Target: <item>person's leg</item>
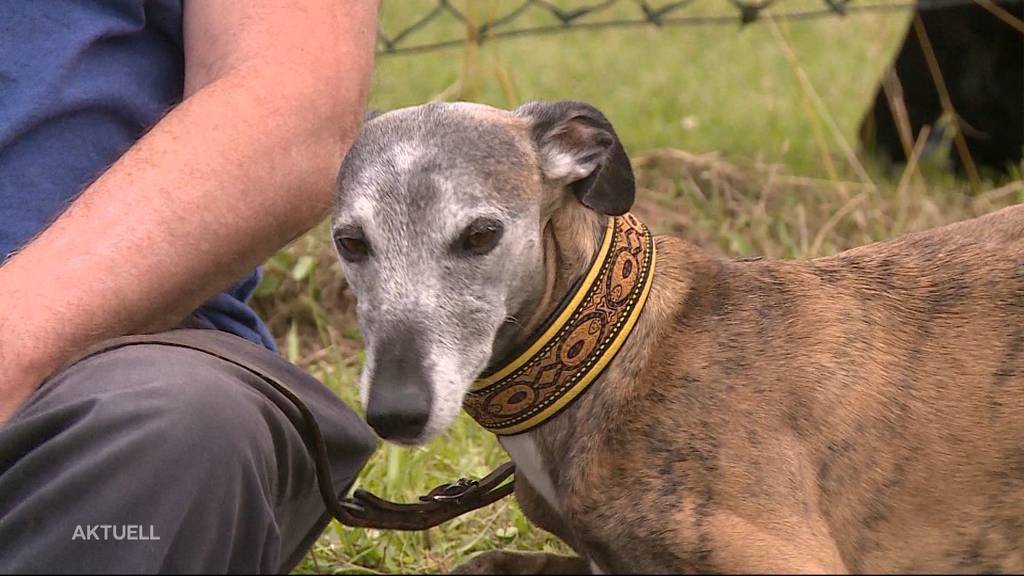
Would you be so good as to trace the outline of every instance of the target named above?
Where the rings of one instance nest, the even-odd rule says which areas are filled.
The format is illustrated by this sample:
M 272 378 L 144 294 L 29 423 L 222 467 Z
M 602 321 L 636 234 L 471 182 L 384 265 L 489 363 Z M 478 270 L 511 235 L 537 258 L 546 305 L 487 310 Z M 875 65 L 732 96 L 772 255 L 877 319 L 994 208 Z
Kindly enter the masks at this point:
M 47 382 L 16 416 L 0 429 L 0 572 L 277 572 L 292 569 L 328 521 L 315 480 L 313 462 L 293 422 L 296 410 L 253 372 L 203 352 L 146 343 L 104 352 L 75 364 Z M 314 412 L 328 445 L 336 491 L 345 491 L 374 448 L 374 439 L 363 422 L 319 383 L 270 352 L 238 339 L 232 343 L 259 364 L 287 377 L 289 385 Z M 230 338 L 234 336 L 199 334 L 199 338 Z

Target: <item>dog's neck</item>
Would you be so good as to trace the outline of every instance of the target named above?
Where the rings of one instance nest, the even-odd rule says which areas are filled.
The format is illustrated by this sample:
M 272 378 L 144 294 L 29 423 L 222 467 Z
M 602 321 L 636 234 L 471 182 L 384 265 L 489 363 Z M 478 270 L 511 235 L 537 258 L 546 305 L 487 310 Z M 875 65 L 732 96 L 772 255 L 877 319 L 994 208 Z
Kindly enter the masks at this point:
M 607 226 L 607 217 L 572 202 L 553 213 L 543 231 L 543 274 L 533 274 L 537 281 L 513 322 L 507 322 L 496 338 L 493 359 L 509 358 L 516 350 L 521 350 L 558 309 L 560 305 L 578 285 L 578 281 L 587 273 L 598 251 Z M 545 439 L 538 436 L 545 427 L 549 430 L 563 427 L 546 425 L 516 436 L 499 436 L 500 441 L 512 457 L 520 473 L 542 496 L 555 511 L 562 511 L 557 497 L 560 471 L 550 466 L 551 454 L 550 438 Z M 553 420 L 575 419 L 575 410 L 571 407 Z M 564 446 L 569 440 L 564 437 L 558 443 Z
M 554 212 L 544 229 L 543 238 L 543 274 L 536 274 L 537 282 L 530 296 L 509 322 L 505 323 L 499 331 L 494 344 L 493 361 L 507 358 L 515 351 L 521 349 L 552 314 L 581 277 L 585 275 L 598 249 L 606 227 L 607 217 L 572 201 Z
M 562 488 L 574 470 L 587 468 L 593 444 L 600 440 L 593 434 L 592 423 L 597 420 L 620 418 L 631 397 L 645 392 L 635 386 L 651 360 L 651 343 L 657 341 L 659 328 L 672 313 L 672 302 L 664 297 L 665 293 L 685 294 L 688 285 L 678 263 L 670 262 L 659 275 L 654 275 L 650 287 L 650 295 L 612 362 L 577 401 L 568 403 L 556 415 L 521 433 L 498 436 L 523 475 L 557 510 Z M 576 289 L 577 279 L 586 274 L 600 248 L 602 234 L 608 224 L 607 218 L 585 209 L 555 213 L 545 230 L 544 275 L 535 274 L 542 288 L 524 309 L 531 310 L 529 320 L 500 335 L 501 349 L 506 352 L 521 348 L 559 307 L 568 293 Z M 673 276 L 685 280 L 676 283 Z

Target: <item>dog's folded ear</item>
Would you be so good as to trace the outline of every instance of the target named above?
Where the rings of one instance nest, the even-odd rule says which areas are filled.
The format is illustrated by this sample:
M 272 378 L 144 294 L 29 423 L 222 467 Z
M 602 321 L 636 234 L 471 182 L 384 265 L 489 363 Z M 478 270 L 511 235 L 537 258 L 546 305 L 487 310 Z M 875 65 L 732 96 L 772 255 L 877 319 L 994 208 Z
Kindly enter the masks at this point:
M 531 121 L 531 134 L 538 152 L 543 175 L 548 180 L 571 188 L 578 200 L 587 207 L 607 215 L 619 215 L 629 211 L 634 201 L 635 185 L 631 164 L 610 122 L 598 109 L 586 103 L 574 101 L 530 102 L 516 109 L 513 114 Z

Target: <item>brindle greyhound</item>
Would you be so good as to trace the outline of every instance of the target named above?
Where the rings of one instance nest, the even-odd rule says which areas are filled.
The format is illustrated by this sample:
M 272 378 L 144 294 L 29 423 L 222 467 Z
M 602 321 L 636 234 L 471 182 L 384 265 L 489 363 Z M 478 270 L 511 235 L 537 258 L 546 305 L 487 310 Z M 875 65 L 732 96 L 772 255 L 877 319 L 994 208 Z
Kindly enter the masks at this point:
M 809 261 L 733 260 L 711 256 L 680 239 L 658 236 L 647 253 L 645 230 L 632 219 L 621 239 L 632 251 L 610 266 L 638 282 L 601 298 L 638 294 L 614 343 L 594 324 L 592 349 L 618 349 L 589 385 L 532 420 L 496 421 L 543 396 L 536 382 L 475 404 L 474 416 L 496 431 L 517 466 L 516 493 L 525 515 L 569 544 L 580 557 L 495 551 L 477 557 L 458 571 L 547 572 L 941 572 L 1024 571 L 1024 205 L 982 217 Z M 341 168 L 333 232 L 352 288 L 367 352 L 360 391 L 370 423 L 381 437 L 403 444 L 423 444 L 445 429 L 480 387 L 473 382 L 570 320 L 559 316 L 568 308 L 589 306 L 572 296 L 590 283 L 602 290 L 601 253 L 634 200 L 633 178 L 628 159 L 605 116 L 583 102 L 530 103 L 510 112 L 472 104 L 433 104 L 386 113 L 369 121 Z M 648 292 L 632 292 L 644 273 L 654 278 Z M 566 345 L 566 361 L 582 347 Z

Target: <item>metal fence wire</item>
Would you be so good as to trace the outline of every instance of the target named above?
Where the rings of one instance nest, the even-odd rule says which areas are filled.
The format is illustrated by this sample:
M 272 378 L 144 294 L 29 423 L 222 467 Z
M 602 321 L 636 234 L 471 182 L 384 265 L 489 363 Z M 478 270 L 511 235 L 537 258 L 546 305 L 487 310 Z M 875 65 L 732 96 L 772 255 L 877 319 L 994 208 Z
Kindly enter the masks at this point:
M 797 20 L 844 16 L 856 12 L 897 12 L 911 9 L 928 10 L 973 4 L 979 0 L 920 0 L 914 1 L 818 0 L 785 10 L 786 0 L 684 0 L 657 3 L 644 0 L 618 0 L 584 1 L 566 8 L 549 0 L 528 0 L 481 3 L 477 0 L 469 0 L 459 3 L 448 0 L 437 0 L 397 31 L 384 32 L 388 24 L 386 14 L 378 31 L 377 51 L 381 54 L 392 55 L 425 52 L 462 45 L 468 42 L 479 44 L 492 39 L 556 33 L 566 31 L 620 27 L 732 24 L 746 25 L 755 22 L 769 9 L 774 17 Z M 452 33 L 442 38 L 426 31 L 441 21 L 450 26 L 455 25 Z M 483 19 L 468 14 L 474 2 L 478 3 L 474 12 L 485 12 L 481 8 L 485 3 L 494 13 Z M 705 7 L 712 1 L 716 7 L 713 13 L 697 8 L 700 3 Z M 1020 4 L 1023 0 L 999 0 L 1001 4 Z M 391 2 L 406 3 L 410 0 L 387 0 Z

